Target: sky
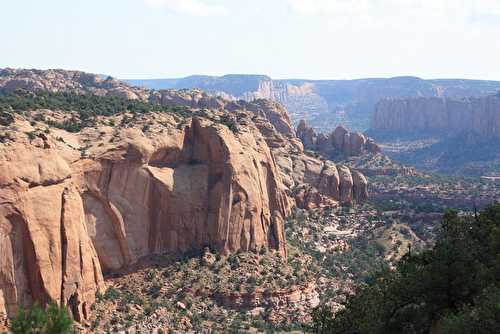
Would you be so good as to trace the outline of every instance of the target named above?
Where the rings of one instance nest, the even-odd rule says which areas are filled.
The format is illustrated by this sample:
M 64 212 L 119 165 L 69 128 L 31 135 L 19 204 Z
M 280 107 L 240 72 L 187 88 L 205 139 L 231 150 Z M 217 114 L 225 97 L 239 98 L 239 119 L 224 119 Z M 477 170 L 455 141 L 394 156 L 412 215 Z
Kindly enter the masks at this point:
M 110 75 L 124 79 L 181 77 L 193 74 L 220 75 L 231 73 L 265 74 L 277 79 L 292 78 L 315 79 L 346 79 L 410 75 L 425 78 L 462 78 L 500 80 L 500 0 L 0 0 L 1 19 L 0 24 L 0 67 L 29 68 L 53 68 L 74 69 Z

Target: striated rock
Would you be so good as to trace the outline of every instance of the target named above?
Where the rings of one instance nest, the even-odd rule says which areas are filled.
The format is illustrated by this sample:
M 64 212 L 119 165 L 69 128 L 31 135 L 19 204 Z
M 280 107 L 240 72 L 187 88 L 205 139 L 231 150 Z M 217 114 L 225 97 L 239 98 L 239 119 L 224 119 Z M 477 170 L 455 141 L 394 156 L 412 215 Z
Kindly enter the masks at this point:
M 2 189 L 2 204 L 0 208 L 0 222 L 2 257 L 0 264 L 0 297 L 0 310 L 4 310 L 10 316 L 14 314 L 19 306 L 29 304 L 35 299 L 43 304 L 52 301 L 69 306 L 76 320 L 80 320 L 89 314 L 91 305 L 94 301 L 96 291 L 103 291 L 103 280 L 97 254 L 86 230 L 82 201 L 74 186 L 69 181 L 58 184 L 28 188 Z
M 239 251 L 258 250 L 263 247 L 271 247 L 285 254 L 285 244 L 282 225 L 289 208 L 288 200 L 281 190 L 280 180 L 268 148 L 258 143 L 250 132 L 236 139 L 229 130 L 207 124 L 196 118 L 184 134 L 172 136 L 175 141 L 157 146 L 150 142 L 131 141 L 123 150 L 122 156 L 129 156 L 124 160 L 102 161 L 97 170 L 87 173 L 89 191 L 105 208 L 110 206 L 111 212 L 100 221 L 115 221 L 123 232 L 120 238 L 125 240 L 125 249 L 121 248 L 123 264 L 151 253 L 172 252 L 183 252 L 193 249 L 201 249 L 207 245 L 223 253 Z M 137 193 L 144 194 L 137 198 Z
M 299 306 L 310 308 L 314 308 L 318 306 L 320 302 L 316 284 L 313 281 L 302 286 L 295 286 L 286 289 L 268 290 L 263 290 L 259 289 L 253 292 L 242 293 L 240 292 L 232 292 L 228 294 L 223 294 L 219 293 L 214 296 L 217 301 L 221 304 L 228 307 L 240 309 L 253 309 L 261 307 L 277 307 L 296 308 Z
M 354 201 L 362 201 L 366 200 L 367 184 L 359 182 L 360 191 L 354 192 L 352 180 L 349 184 L 350 169 L 347 167 L 342 167 L 346 178 L 342 187 L 341 183 L 338 168 L 333 162 L 326 160 L 322 160 L 308 155 L 304 153 L 304 145 L 302 145 L 292 138 L 286 138 L 269 129 L 272 125 L 265 123 L 258 123 L 258 127 L 271 148 L 285 185 L 289 188 L 289 192 L 294 198 L 298 207 L 303 208 L 313 208 L 338 205 L 338 201 L 348 203 Z M 297 135 L 303 135 L 305 129 L 305 121 L 298 125 Z M 344 198 L 341 196 L 341 186 L 345 194 Z
M 350 80 L 274 80 L 266 76 L 244 75 L 227 75 L 220 77 L 192 76 L 180 79 L 170 80 L 131 80 L 132 83 L 153 88 L 192 88 L 196 87 L 235 99 L 244 99 L 249 101 L 260 98 L 270 99 L 278 102 L 285 106 L 294 121 L 298 121 L 306 117 L 315 128 L 321 128 L 324 132 L 334 130 L 335 114 L 331 110 L 343 110 L 348 121 L 354 121 L 362 129 L 368 127 L 375 106 L 381 99 L 389 97 L 395 98 L 418 97 L 447 97 L 456 98 L 484 96 L 494 94 L 500 89 L 500 81 L 464 80 L 460 79 L 430 80 L 406 76 L 402 77 Z
M 262 117 L 268 120 L 275 128 L 278 132 L 286 136 L 295 136 L 295 132 L 292 126 L 287 112 L 285 108 L 280 104 L 271 100 L 263 99 L 259 99 L 244 103 L 246 102 L 240 101 L 239 103 L 247 110 L 251 111 L 257 115 Z
M 497 94 L 485 97 L 457 99 L 445 98 L 427 98 L 385 99 L 379 102 L 376 107 L 371 126 L 371 130 L 385 132 L 396 131 L 400 132 L 435 131 L 443 134 L 473 131 L 487 137 L 500 138 L 500 98 Z

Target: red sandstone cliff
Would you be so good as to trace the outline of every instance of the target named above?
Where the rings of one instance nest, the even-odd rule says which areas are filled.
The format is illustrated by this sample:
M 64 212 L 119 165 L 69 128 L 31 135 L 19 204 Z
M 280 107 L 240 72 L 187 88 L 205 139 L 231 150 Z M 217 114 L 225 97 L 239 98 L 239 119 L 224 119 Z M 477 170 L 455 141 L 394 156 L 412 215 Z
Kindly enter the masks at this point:
M 0 91 L 11 92 L 20 88 L 30 91 L 67 91 L 145 100 L 152 103 L 184 105 L 190 107 L 193 115 L 184 119 L 169 113 L 133 115 L 122 113 L 107 117 L 98 116 L 95 127 L 88 127 L 77 133 L 49 127 L 48 120 L 66 121 L 79 115 L 55 110 L 37 110 L 24 114 L 4 112 L 5 121 L 0 124 L 0 236 L 0 313 L 14 314 L 19 305 L 28 305 L 36 300 L 42 303 L 53 301 L 68 306 L 77 320 L 87 317 L 96 292 L 103 290 L 103 275 L 133 263 L 145 255 L 167 252 L 177 253 L 209 247 L 222 253 L 273 248 L 286 255 L 284 221 L 295 201 L 305 207 L 364 199 L 366 195 L 366 180 L 346 167 L 336 166 L 305 155 L 300 141 L 296 138 L 285 110 L 277 104 L 263 100 L 252 102 L 228 101 L 197 91 L 152 91 L 133 88 L 113 79 L 104 79 L 81 72 L 57 71 L 1 70 L 0 75 Z M 236 125 L 237 131 L 232 130 L 221 121 L 229 116 Z M 318 196 L 304 194 L 299 190 L 304 188 Z M 134 120 L 125 126 L 124 119 Z

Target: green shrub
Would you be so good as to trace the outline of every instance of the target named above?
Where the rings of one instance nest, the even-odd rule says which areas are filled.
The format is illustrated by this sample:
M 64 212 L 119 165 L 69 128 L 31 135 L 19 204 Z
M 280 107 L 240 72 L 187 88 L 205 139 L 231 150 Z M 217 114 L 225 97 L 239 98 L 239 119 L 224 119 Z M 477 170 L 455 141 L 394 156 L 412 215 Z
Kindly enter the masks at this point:
M 106 300 L 117 300 L 120 296 L 120 292 L 116 289 L 112 287 L 111 287 L 109 288 L 108 288 L 103 297 Z
M 460 217 L 456 211 L 448 211 L 444 216 L 440 232 L 433 248 L 418 254 L 406 254 L 394 270 L 385 269 L 376 275 L 347 300 L 345 308 L 333 317 L 324 306 L 314 313 L 315 322 L 311 329 L 316 333 L 355 333 L 364 334 L 427 333 L 431 332 L 439 334 L 460 333 L 499 333 L 500 326 L 500 204 L 492 204 L 475 217 Z
M 49 305 L 45 310 L 36 304 L 28 309 L 21 308 L 12 320 L 10 329 L 13 334 L 30 334 L 34 333 L 45 334 L 61 334 L 70 333 L 73 327 L 71 318 L 65 308 L 61 308 L 54 304 Z

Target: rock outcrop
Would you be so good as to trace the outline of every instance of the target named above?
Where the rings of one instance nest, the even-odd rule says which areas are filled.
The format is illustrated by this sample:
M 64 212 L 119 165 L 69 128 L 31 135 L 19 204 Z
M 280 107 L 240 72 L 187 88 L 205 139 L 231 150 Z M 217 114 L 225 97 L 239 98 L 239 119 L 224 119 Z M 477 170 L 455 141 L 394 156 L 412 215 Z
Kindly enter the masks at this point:
M 29 304 L 35 300 L 43 304 L 52 301 L 68 305 L 77 320 L 85 318 L 95 298 L 95 292 L 103 290 L 103 278 L 97 253 L 87 231 L 82 200 L 78 187 L 71 179 L 71 169 L 68 162 L 53 150 L 33 147 L 24 144 L 0 147 L 0 246 L 2 256 L 0 262 L 0 313 L 14 314 L 20 306 Z
M 216 294 L 214 297 L 219 303 L 225 306 L 237 309 L 253 309 L 254 312 L 259 312 L 259 308 L 266 307 L 270 307 L 288 309 L 296 309 L 300 308 L 311 309 L 317 307 L 320 303 L 319 294 L 315 283 L 311 282 L 302 286 L 294 286 L 286 289 L 268 290 L 259 290 L 244 293 L 238 292 L 232 292 L 228 294 Z
M 330 135 L 316 134 L 313 128 L 307 126 L 306 121 L 301 119 L 296 131 L 298 139 L 300 137 L 305 149 L 317 151 L 328 157 L 341 157 L 346 158 L 352 156 L 359 156 L 366 153 L 376 154 L 381 152 L 381 148 L 370 138 L 365 137 L 363 134 L 356 132 L 351 132 L 342 126 L 340 124 Z
M 107 116 L 94 115 L 93 125 L 75 133 L 51 126 L 80 118 L 78 111 L 34 110 L 24 114 L 8 109 L 0 126 L 0 247 L 0 313 L 12 316 L 20 305 L 54 302 L 68 306 L 76 320 L 86 319 L 97 292 L 104 289 L 103 275 L 125 268 L 148 255 L 163 253 L 178 253 L 209 248 L 224 254 L 270 248 L 286 256 L 284 220 L 289 214 L 295 197 L 303 208 L 365 199 L 366 180 L 354 176 L 349 168 L 307 156 L 294 132 L 284 108 L 271 101 L 229 101 L 198 91 L 154 91 L 134 88 L 115 80 L 79 72 L 44 70 L 0 70 L 0 91 L 11 92 L 16 90 L 66 92 L 125 97 L 174 107 L 181 105 L 189 108 L 183 112 L 141 113 L 120 112 Z M 319 194 L 319 199 L 296 194 L 304 187 Z
M 353 180 L 352 175 L 353 170 L 346 166 L 336 164 L 331 161 L 322 159 L 306 154 L 302 143 L 298 137 L 288 138 L 273 130 L 273 126 L 268 122 L 261 122 L 257 121 L 256 124 L 272 151 L 281 174 L 283 182 L 288 188 L 298 207 L 310 209 L 327 206 L 335 206 L 339 203 L 350 203 L 354 201 L 361 202 L 367 200 L 367 183 L 364 177 L 358 177 Z
M 178 90 L 167 89 L 158 91 L 132 87 L 120 81 L 111 78 L 103 79 L 99 76 L 77 71 L 49 70 L 45 71 L 4 69 L 0 73 L 0 91 L 9 92 L 18 89 L 25 89 L 33 91 L 46 90 L 55 92 L 62 91 L 70 91 L 78 93 L 87 93 L 105 96 L 115 96 L 117 91 L 128 92 L 123 97 L 130 97 L 156 104 L 169 105 L 180 105 L 206 112 L 210 110 L 224 110 L 232 113 L 230 122 L 235 122 L 234 115 L 241 111 L 250 112 L 256 116 L 252 119 L 270 147 L 276 160 L 285 184 L 289 188 L 288 195 L 292 194 L 297 186 L 309 188 L 312 194 L 318 190 L 322 200 L 314 202 L 329 203 L 340 200 L 335 191 L 330 191 L 325 192 L 317 188 L 321 178 L 319 172 L 313 182 L 301 185 L 302 181 L 300 177 L 301 161 L 310 159 L 304 153 L 303 147 L 296 135 L 286 111 L 281 105 L 270 100 L 260 99 L 254 99 L 250 101 L 240 100 L 226 100 L 219 96 L 210 95 L 200 90 L 195 89 L 191 90 L 186 89 Z M 346 137 L 339 146 L 335 141 L 320 134 L 316 142 L 323 146 L 325 150 L 339 152 L 355 152 L 366 149 L 372 151 L 379 150 L 378 146 L 361 136 L 347 132 Z M 324 163 L 317 159 L 316 164 L 320 166 Z M 293 168 L 300 171 L 296 173 L 292 173 Z M 358 142 L 364 142 L 361 148 Z
M 115 96 L 130 99 L 144 99 L 148 94 L 149 90 L 129 87 L 130 86 L 122 82 L 111 77 L 105 79 L 100 76 L 79 71 L 53 70 L 19 69 L 4 68 L 6 69 L 0 69 L 0 92 L 9 93 L 21 89 L 33 92 L 40 91 L 49 91 L 54 92 L 71 91 L 79 93 L 90 93 L 101 96 Z
M 169 252 L 178 253 L 207 246 L 222 253 L 273 248 L 286 255 L 283 221 L 289 213 L 291 203 L 285 192 L 271 152 L 257 130 L 243 129 L 236 135 L 226 127 L 207 120 L 194 118 L 185 129 L 178 129 L 170 115 L 152 126 L 167 128 L 146 137 L 140 129 L 117 129 L 114 134 L 100 135 L 110 131 L 105 126 L 72 136 L 61 130 L 32 140 L 20 131 L 13 133 L 10 141 L 0 146 L 0 238 L 3 257 L 0 263 L 0 311 L 12 315 L 18 307 L 36 300 L 42 303 L 53 301 L 69 306 L 77 320 L 85 318 L 97 292 L 103 288 L 102 273 L 115 271 L 150 254 Z M 15 126 L 28 132 L 33 130 L 27 119 L 17 118 Z M 74 145 L 86 150 L 86 156 L 82 157 Z
M 397 99 L 385 99 L 377 103 L 371 126 L 371 130 L 383 133 L 400 132 L 415 132 L 430 131 L 445 134 L 472 131 L 481 134 L 486 137 L 500 138 L 500 97 L 498 94 L 485 97 L 477 98 L 454 99 L 446 98 L 419 98 Z

